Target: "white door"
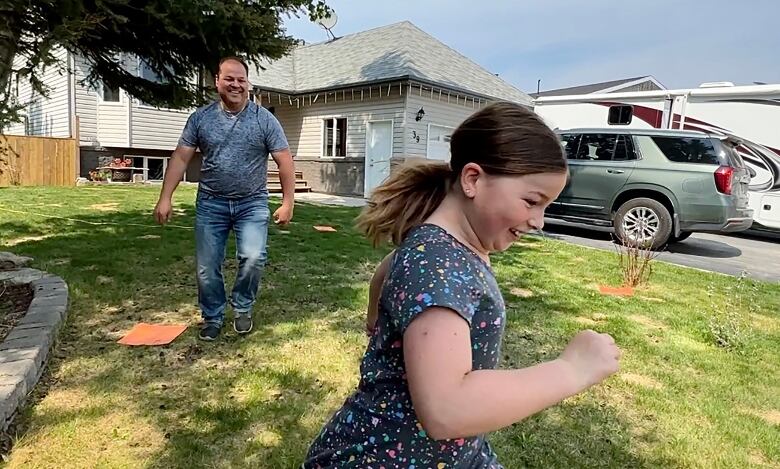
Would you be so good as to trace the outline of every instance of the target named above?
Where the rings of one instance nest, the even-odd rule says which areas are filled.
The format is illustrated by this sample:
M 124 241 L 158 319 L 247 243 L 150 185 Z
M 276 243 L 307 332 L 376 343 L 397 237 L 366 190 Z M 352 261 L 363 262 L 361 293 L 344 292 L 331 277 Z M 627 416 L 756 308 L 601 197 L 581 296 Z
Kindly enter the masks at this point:
M 385 180 L 390 174 L 390 162 L 393 150 L 393 121 L 373 121 L 367 123 L 366 147 L 365 197 L 369 197 L 371 192 Z

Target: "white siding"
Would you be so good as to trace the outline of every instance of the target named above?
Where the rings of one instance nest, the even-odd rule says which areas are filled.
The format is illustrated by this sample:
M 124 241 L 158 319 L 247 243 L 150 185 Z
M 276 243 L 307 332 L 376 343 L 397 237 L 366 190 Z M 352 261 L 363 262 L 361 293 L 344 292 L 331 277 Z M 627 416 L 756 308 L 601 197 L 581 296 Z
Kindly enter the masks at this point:
M 69 75 L 66 70 L 60 70 L 60 65 L 54 65 L 38 72 L 41 79 L 49 88 L 49 96 L 45 98 L 33 91 L 31 86 L 27 80 L 21 80 L 18 85 L 18 98 L 20 103 L 26 104 L 21 113 L 26 117 L 22 122 L 9 127 L 8 134 L 59 137 L 70 137 L 70 82 Z M 68 53 L 63 49 L 59 49 L 53 54 L 65 68 L 68 64 Z M 20 59 L 16 58 L 14 62 L 16 66 L 20 66 Z
M 133 99 L 131 114 L 131 125 L 130 147 L 137 148 L 171 150 L 175 149 L 179 138 L 189 116 L 194 109 L 182 111 L 158 109 L 139 103 Z
M 178 111 L 154 108 L 131 98 L 122 90 L 120 102 L 103 102 L 98 95 L 98 90 L 89 88 L 86 83 L 82 85 L 77 82 L 86 78 L 90 67 L 82 58 L 76 58 L 76 112 L 80 120 L 81 144 L 87 146 L 122 147 L 146 149 L 173 150 L 189 115 L 193 110 Z M 137 73 L 137 60 L 133 58 L 126 58 L 126 69 L 132 73 Z
M 315 104 L 309 105 L 307 97 L 306 104 L 298 108 L 294 101 L 291 107 L 288 102 L 263 103 L 266 106 L 273 106 L 276 110 L 276 115 L 283 127 L 290 144 L 291 151 L 296 157 L 306 159 L 322 157 L 323 135 L 323 122 L 325 118 L 347 117 L 347 158 L 365 158 L 366 124 L 372 120 L 394 120 L 394 126 L 394 156 L 403 156 L 403 144 L 404 132 L 403 121 L 404 99 L 397 88 L 391 92 L 391 96 L 377 97 L 374 89 L 374 98 L 368 99 L 368 92 L 365 92 L 362 101 L 358 92 L 354 101 L 350 92 L 343 96 L 339 91 L 337 100 L 334 102 L 332 92 L 326 104 L 322 93 Z
M 426 157 L 428 124 L 455 128 L 464 120 L 479 109 L 479 104 L 474 104 L 470 99 L 465 105 L 463 96 L 459 97 L 458 104 L 454 94 L 449 98 L 451 102 L 447 102 L 448 98 L 445 93 L 440 99 L 437 91 L 431 99 L 430 92 L 419 95 L 413 90 L 407 99 L 406 108 L 406 156 L 413 157 Z M 421 107 L 424 111 L 424 117 L 419 121 L 414 120 Z M 415 137 L 419 135 L 419 143 Z
M 87 146 L 91 146 L 97 144 L 97 113 L 98 99 L 96 91 L 89 88 L 86 83 L 81 83 L 86 77 L 89 71 L 89 66 L 81 56 L 75 56 L 75 102 L 76 114 L 79 118 L 80 140 L 80 145 Z
M 99 101 L 97 108 L 97 142 L 100 146 L 107 147 L 125 147 L 129 146 L 128 129 L 128 107 L 127 96 L 122 92 L 122 100 L 118 103 L 111 103 Z

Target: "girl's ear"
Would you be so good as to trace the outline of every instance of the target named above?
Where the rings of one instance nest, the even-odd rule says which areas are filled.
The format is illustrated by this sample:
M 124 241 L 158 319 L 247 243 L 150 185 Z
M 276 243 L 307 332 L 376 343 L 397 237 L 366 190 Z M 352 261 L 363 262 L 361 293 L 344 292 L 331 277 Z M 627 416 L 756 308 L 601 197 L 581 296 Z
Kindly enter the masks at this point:
M 467 198 L 471 199 L 476 196 L 477 188 L 477 184 L 480 178 L 483 178 L 485 174 L 482 168 L 477 163 L 467 163 L 461 172 L 460 179 L 462 191 Z

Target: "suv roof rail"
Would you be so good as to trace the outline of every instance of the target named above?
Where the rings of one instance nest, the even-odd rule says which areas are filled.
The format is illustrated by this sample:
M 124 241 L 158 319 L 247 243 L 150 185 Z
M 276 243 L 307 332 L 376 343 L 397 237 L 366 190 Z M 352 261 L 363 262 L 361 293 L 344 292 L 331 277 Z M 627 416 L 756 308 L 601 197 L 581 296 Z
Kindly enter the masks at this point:
M 652 135 L 687 136 L 717 136 L 717 134 L 704 131 L 671 129 L 652 129 L 630 128 L 602 127 L 585 127 L 581 128 L 557 129 L 553 130 L 558 133 L 605 133 L 624 134 L 647 135 Z

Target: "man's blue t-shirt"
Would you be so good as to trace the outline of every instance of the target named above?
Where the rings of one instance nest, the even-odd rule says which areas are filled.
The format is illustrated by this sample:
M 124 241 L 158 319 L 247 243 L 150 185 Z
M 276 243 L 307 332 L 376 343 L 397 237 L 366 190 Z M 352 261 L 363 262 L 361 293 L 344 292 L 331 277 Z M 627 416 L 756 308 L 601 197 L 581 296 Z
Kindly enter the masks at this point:
M 233 199 L 248 197 L 267 193 L 267 169 L 269 153 L 288 148 L 288 143 L 280 123 L 269 111 L 251 101 L 238 115 L 229 114 L 217 101 L 198 109 L 189 117 L 179 141 L 179 145 L 200 148 L 203 158 L 200 179 L 200 189 L 213 195 Z

